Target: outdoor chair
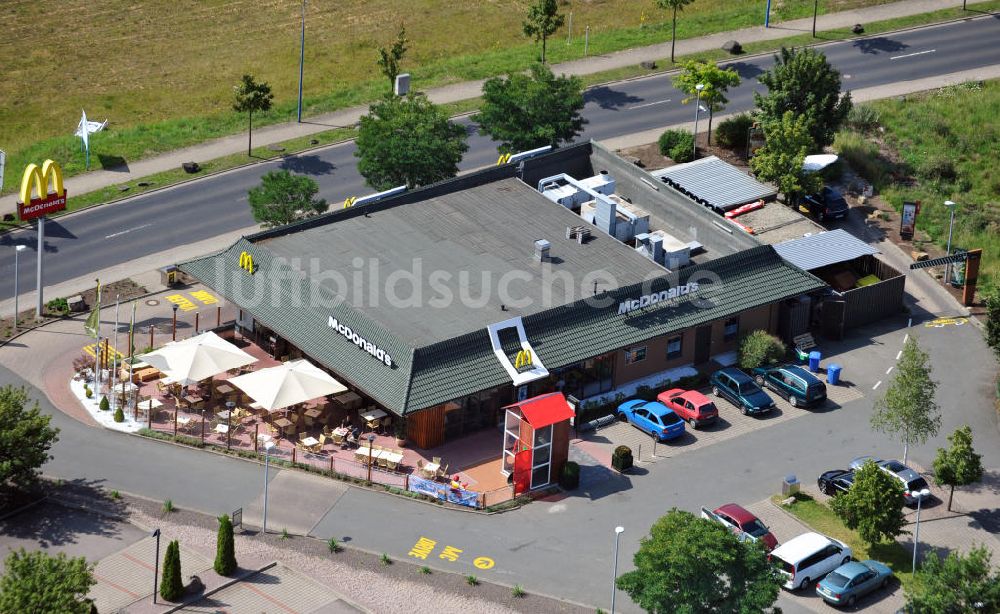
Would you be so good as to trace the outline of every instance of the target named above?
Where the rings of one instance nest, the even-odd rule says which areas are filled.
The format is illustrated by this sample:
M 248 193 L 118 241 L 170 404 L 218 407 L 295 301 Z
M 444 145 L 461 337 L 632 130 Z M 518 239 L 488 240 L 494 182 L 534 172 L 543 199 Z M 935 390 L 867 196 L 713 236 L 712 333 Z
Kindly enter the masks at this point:
M 386 417 L 381 419 L 381 431 L 384 435 L 389 430 L 391 423 L 391 417 Z
M 436 476 L 438 478 L 447 478 L 448 474 L 449 465 L 445 464 L 438 469 Z
M 440 466 L 441 464 L 441 457 L 435 457 L 432 457 L 432 463 L 436 464 Z
M 345 443 L 345 437 L 337 434 L 332 434 L 331 436 L 334 444 L 338 446 L 343 447 Z
M 388 469 L 388 464 L 387 459 L 383 457 L 380 457 L 376 459 L 376 461 L 377 465 L 382 468 Z

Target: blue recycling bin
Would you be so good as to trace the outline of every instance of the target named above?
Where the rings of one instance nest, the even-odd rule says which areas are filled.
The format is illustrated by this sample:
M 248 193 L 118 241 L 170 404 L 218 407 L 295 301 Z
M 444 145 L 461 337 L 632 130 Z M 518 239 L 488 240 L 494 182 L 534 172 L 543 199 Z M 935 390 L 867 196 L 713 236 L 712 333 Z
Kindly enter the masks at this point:
M 821 353 L 818 351 L 811 351 L 809 354 L 809 370 L 814 373 L 817 373 L 819 370 L 821 357 Z
M 830 385 L 838 385 L 840 377 L 842 368 L 840 364 L 832 363 L 827 367 L 827 383 Z

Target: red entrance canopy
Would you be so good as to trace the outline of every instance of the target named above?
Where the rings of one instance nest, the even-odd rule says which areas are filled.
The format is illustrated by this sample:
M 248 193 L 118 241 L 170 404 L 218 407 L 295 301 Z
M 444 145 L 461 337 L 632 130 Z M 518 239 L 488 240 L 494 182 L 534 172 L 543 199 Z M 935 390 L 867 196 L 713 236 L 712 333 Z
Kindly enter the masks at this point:
M 510 408 L 518 408 L 522 413 L 525 419 L 533 428 L 538 429 L 563 421 L 568 420 L 574 416 L 574 411 L 569 405 L 563 393 L 559 392 L 554 392 L 533 397 L 507 407 Z

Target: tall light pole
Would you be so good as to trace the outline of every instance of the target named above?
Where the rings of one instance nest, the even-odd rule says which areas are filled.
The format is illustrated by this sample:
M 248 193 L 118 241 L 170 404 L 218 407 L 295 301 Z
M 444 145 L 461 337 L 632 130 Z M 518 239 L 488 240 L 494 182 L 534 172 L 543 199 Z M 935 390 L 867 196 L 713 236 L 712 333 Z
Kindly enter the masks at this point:
M 159 556 L 160 544 L 160 529 L 158 528 L 153 531 L 152 535 L 156 540 L 156 544 L 154 564 L 154 568 L 153 603 L 156 604 Z
M 617 591 L 616 582 L 617 577 L 618 555 L 620 535 L 624 532 L 624 527 L 618 525 L 615 529 L 615 541 L 612 586 L 611 607 L 611 614 L 614 614 L 615 610 L 616 596 Z
M 14 323 L 13 328 L 16 333 L 18 326 L 18 315 L 19 311 L 18 304 L 19 287 L 18 282 L 18 254 L 26 249 L 26 245 L 15 245 L 15 252 L 14 283 Z
M 812 25 L 812 35 L 815 39 L 816 35 L 816 25 L 818 9 L 818 0 L 814 0 L 814 11 Z
M 771 6 L 771 0 L 767 0 L 766 6 L 765 21 L 765 28 L 769 28 L 769 21 Z
M 698 126 L 700 106 L 700 95 L 705 87 L 704 84 L 700 83 L 696 85 L 696 98 L 695 117 L 693 147 L 693 157 L 696 157 L 697 153 L 697 142 Z
M 950 210 L 950 217 L 949 232 L 946 252 L 949 257 L 951 254 L 951 249 L 955 211 L 958 204 L 950 200 L 948 200 L 943 203 Z M 946 264 L 945 280 L 946 285 L 951 283 L 951 263 Z
M 273 441 L 268 441 L 264 444 L 265 450 L 265 460 L 264 483 L 264 499 L 263 510 L 262 535 L 266 535 L 267 510 L 268 496 L 268 479 L 269 457 L 270 450 L 276 445 Z
M 298 102 L 297 121 L 301 124 L 302 117 L 303 83 L 304 57 L 305 27 L 305 14 L 306 0 L 302 0 L 301 17 L 301 29 L 300 52 L 299 80 L 298 95 Z
M 177 303 L 174 303 L 172 307 L 173 313 L 172 336 L 172 340 L 176 342 L 177 315 L 178 309 L 179 307 Z
M 919 537 L 920 515 L 922 500 L 926 497 L 930 495 L 929 489 L 925 488 L 914 494 L 916 494 L 918 498 L 916 520 L 914 536 L 913 555 L 911 570 L 914 574 L 916 571 L 918 546 L 919 544 Z

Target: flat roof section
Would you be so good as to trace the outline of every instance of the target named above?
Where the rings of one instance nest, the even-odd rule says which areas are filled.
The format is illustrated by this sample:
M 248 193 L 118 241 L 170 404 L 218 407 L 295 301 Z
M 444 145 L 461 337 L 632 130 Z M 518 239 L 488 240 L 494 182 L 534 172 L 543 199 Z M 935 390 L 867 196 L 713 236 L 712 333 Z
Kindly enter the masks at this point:
M 781 257 L 790 263 L 806 271 L 815 270 L 829 265 L 850 261 L 862 256 L 880 253 L 877 249 L 864 242 L 842 229 L 835 229 L 776 244 L 773 246 Z
M 772 187 L 761 183 L 740 169 L 714 156 L 710 156 L 695 161 L 653 171 L 652 175 L 700 202 L 721 211 L 727 210 L 762 199 L 766 201 L 774 199 L 778 192 Z
M 599 292 L 609 291 L 667 274 L 665 269 L 605 233 L 595 231 L 584 245 L 565 238 L 567 227 L 584 225 L 579 216 L 548 199 L 518 179 L 506 178 L 399 206 L 376 209 L 296 232 L 260 239 L 256 244 L 279 257 L 301 260 L 303 270 L 337 271 L 349 282 L 346 290 L 325 279 L 319 282 L 345 296 L 349 304 L 411 347 L 423 347 L 473 331 L 517 315 L 526 316 L 593 295 L 592 273 L 600 271 Z M 549 262 L 544 265 L 535 260 L 535 240 L 550 241 Z M 546 284 L 545 270 L 560 281 Z

